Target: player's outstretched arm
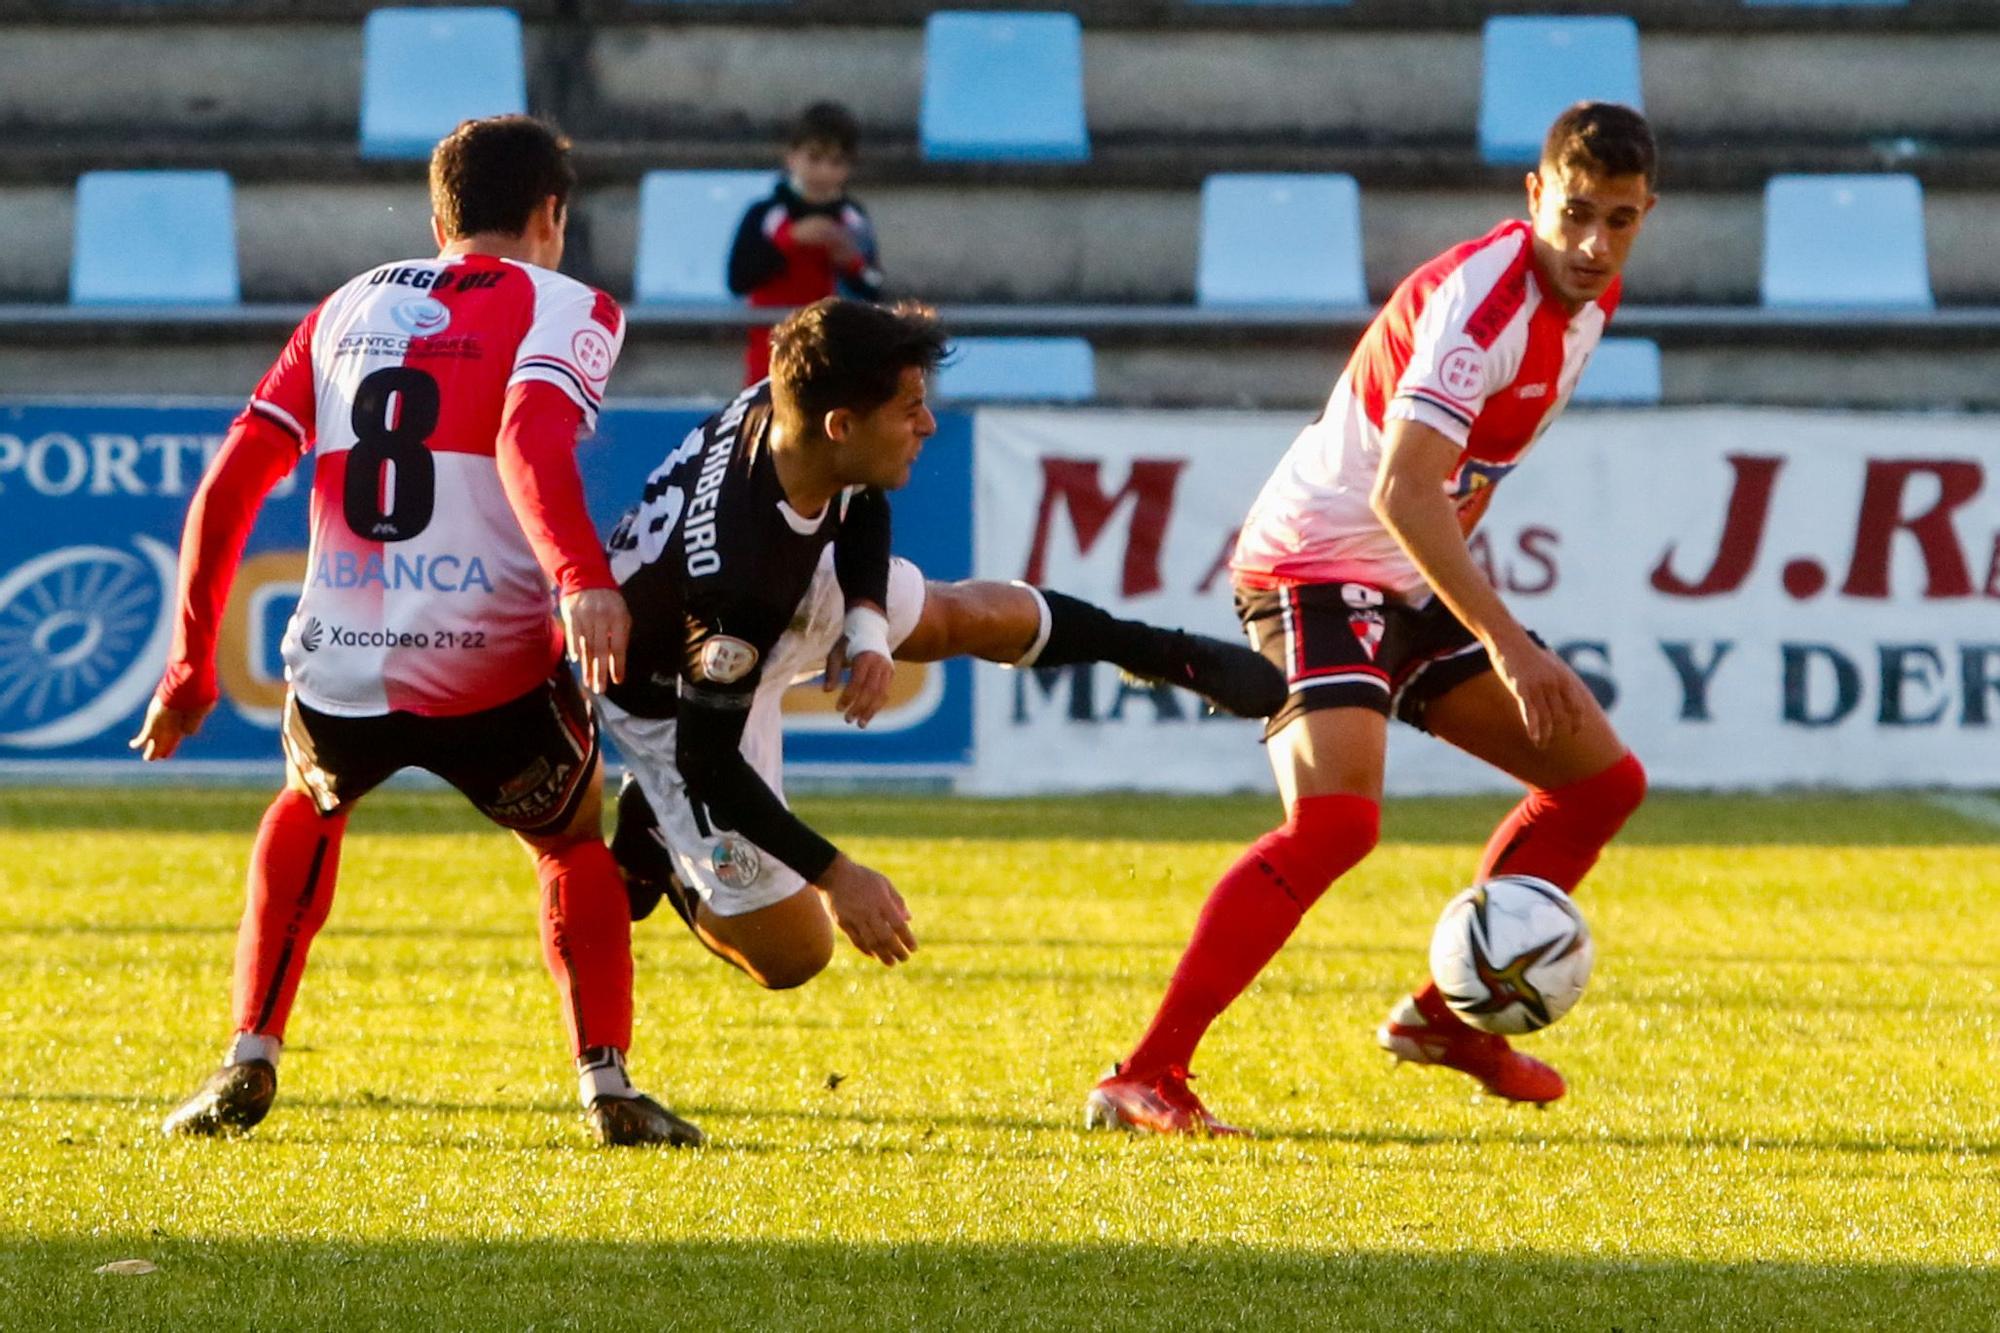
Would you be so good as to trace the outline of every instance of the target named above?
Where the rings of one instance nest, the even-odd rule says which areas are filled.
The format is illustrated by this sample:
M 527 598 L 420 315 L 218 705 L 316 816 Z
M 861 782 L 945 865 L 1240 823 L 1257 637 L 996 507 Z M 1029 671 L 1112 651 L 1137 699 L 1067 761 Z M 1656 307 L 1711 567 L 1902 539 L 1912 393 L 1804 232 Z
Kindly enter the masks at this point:
M 1593 706 L 1581 681 L 1552 653 L 1536 644 L 1510 612 L 1472 557 L 1445 488 L 1462 452 L 1456 443 L 1432 427 L 1407 419 L 1394 419 L 1385 432 L 1384 457 L 1371 500 L 1372 508 L 1449 609 L 1486 647 L 1497 673 L 1516 699 L 1531 740 L 1539 747 L 1572 733 L 1585 722 Z
M 265 496 L 297 463 L 303 441 L 252 408 L 238 415 L 191 501 L 181 540 L 175 635 L 166 666 L 139 733 L 127 744 L 147 761 L 164 760 L 200 728 L 218 698 L 215 662 L 216 637 L 244 546 Z

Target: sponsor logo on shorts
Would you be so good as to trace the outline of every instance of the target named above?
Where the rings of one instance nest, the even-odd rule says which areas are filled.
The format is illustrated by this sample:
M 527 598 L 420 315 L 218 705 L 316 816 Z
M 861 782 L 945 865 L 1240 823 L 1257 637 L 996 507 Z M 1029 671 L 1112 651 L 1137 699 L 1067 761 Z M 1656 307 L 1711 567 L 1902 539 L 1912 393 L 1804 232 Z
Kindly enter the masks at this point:
M 763 872 L 762 855 L 755 846 L 735 835 L 724 835 L 712 849 L 710 858 L 713 871 L 720 882 L 734 888 L 745 889 L 757 882 Z
M 576 765 L 568 762 L 552 762 L 544 757 L 538 757 L 529 767 L 500 787 L 487 807 L 489 814 L 505 824 L 535 824 L 552 815 L 565 792 Z
M 703 680 L 719 684 L 731 684 L 744 678 L 755 666 L 759 658 L 758 650 L 745 641 L 728 635 L 716 635 L 707 640 L 701 648 L 699 660 Z

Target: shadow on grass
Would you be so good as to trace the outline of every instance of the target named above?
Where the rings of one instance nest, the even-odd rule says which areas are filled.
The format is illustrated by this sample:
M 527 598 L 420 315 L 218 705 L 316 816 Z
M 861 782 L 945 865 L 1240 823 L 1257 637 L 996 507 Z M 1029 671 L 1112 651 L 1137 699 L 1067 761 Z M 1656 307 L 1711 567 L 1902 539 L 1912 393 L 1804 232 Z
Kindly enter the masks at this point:
M 2000 1314 L 2000 1271 L 1909 1265 L 1807 1265 L 1491 1253 L 1317 1252 L 1303 1235 L 1296 1250 L 1261 1251 L 1214 1242 L 1182 1245 L 760 1242 L 593 1243 L 563 1240 L 493 1242 L 214 1241 L 109 1230 L 88 1240 L 0 1241 L 0 1315 L 10 1327 L 49 1329 L 658 1329 L 662 1328 L 853 1329 L 1586 1329 L 1590 1330 L 1988 1328 Z M 93 1276 L 96 1265 L 141 1256 L 159 1267 L 146 1277 Z
M 1185 797 L 1120 794 L 1044 799 L 915 798 L 906 795 L 812 796 L 797 802 L 802 813 L 831 837 L 957 839 L 977 841 L 1182 842 L 1246 843 L 1269 829 L 1279 816 L 1275 800 L 1266 796 Z M 2000 831 L 1931 805 L 1917 795 L 1791 795 L 1764 797 L 1657 794 L 1622 833 L 1619 845 L 1989 846 L 2000 842 Z M 0 786 L 0 833 L 105 830 L 201 834 L 240 831 L 247 847 L 271 794 L 263 789 L 47 788 Z M 1506 796 L 1392 799 L 1385 814 L 1385 844 L 1477 846 L 1512 803 Z M 357 810 L 351 829 L 355 835 L 501 834 L 453 793 L 391 790 L 375 793 Z
M 1553 1110 L 1493 1101 L 1488 1116 L 1476 1130 L 1404 1128 L 1394 1124 L 1287 1130 L 1238 1118 L 1251 1137 L 1215 1142 L 1213 1151 L 1251 1153 L 1286 1144 L 1462 1150 L 1471 1145 L 1528 1146 L 1549 1149 L 1808 1154 L 1819 1172 L 1823 1155 L 1989 1161 L 2000 1157 L 2000 1138 L 1905 1135 L 1870 1137 L 1848 1133 L 1744 1134 L 1663 1130 L 1657 1133 L 1607 1132 Z M 1049 1137 L 1096 1136 L 1080 1127 L 1080 1115 L 1009 1114 L 992 1111 L 878 1111 L 809 1092 L 791 1105 L 760 1105 L 668 1098 L 673 1110 L 705 1128 L 714 1152 L 756 1155 L 794 1153 L 797 1145 L 756 1128 L 774 1122 L 814 1127 L 832 1134 L 883 1133 L 884 1141 L 819 1144 L 863 1156 L 906 1155 L 912 1147 L 904 1131 L 928 1140 L 940 1130 L 1016 1139 L 1014 1156 L 1057 1159 L 1071 1150 Z M 228 1156 L 264 1143 L 346 1145 L 379 1141 L 382 1128 L 399 1119 L 410 1143 L 442 1149 L 476 1147 L 517 1150 L 479 1133 L 461 1136 L 418 1122 L 418 1117 L 470 1115 L 546 1117 L 553 1147 L 574 1151 L 581 1143 L 576 1106 L 557 1098 L 437 1099 L 366 1092 L 346 1098 L 286 1095 L 263 1126 L 249 1137 L 190 1142 L 187 1150 Z M 0 1103 L 76 1105 L 127 1109 L 132 1121 L 108 1126 L 97 1137 L 120 1138 L 126 1130 L 150 1135 L 179 1097 L 86 1092 L 42 1094 L 0 1091 Z M 1141 1135 L 1129 1141 L 1151 1164 L 1212 1150 L 1205 1140 L 1151 1140 Z M 988 1161 L 997 1153 L 992 1140 L 983 1137 L 966 1155 Z M 1433 1173 L 1444 1168 L 1430 1161 L 1396 1166 Z M 59 1131 L 64 1141 L 90 1146 L 73 1128 Z M 1488 1169 L 1470 1162 L 1462 1169 L 1477 1173 Z

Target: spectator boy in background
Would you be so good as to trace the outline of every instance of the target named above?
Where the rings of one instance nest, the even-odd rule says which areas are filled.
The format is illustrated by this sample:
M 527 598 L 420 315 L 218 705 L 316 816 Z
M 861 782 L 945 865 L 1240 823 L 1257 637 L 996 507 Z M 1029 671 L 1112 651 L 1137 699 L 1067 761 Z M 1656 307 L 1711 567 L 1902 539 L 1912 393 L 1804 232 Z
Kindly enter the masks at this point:
M 881 299 L 883 281 L 872 224 L 860 204 L 846 193 L 848 180 L 858 150 L 859 126 L 853 113 L 837 102 L 818 102 L 804 109 L 792 128 L 784 161 L 785 173 L 770 196 L 752 205 L 741 220 L 730 254 L 727 279 L 730 290 L 754 307 L 798 307 L 836 294 L 870 302 Z M 755 384 L 769 373 L 769 329 L 759 326 L 748 332 L 744 384 Z

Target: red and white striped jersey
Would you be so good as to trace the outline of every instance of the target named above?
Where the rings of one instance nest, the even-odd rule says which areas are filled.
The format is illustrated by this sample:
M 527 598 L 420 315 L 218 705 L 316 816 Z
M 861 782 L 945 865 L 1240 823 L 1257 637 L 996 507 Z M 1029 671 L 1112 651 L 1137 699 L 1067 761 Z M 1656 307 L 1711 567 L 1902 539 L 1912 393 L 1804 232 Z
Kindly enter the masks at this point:
M 307 578 L 282 648 L 291 687 L 305 704 L 325 713 L 356 716 L 403 710 L 429 716 L 476 712 L 517 698 L 547 678 L 563 652 L 547 581 L 503 490 L 495 450 L 509 386 L 535 380 L 554 385 L 577 402 L 590 428 L 622 344 L 625 320 L 611 297 L 550 270 L 485 255 L 392 262 L 361 274 L 332 294 L 301 324 L 254 394 L 249 409 L 285 427 L 315 459 Z
M 1365 332 L 1320 416 L 1299 434 L 1262 490 L 1241 531 L 1231 566 L 1246 583 L 1353 582 L 1368 584 L 1415 603 L 1429 596 L 1426 582 L 1370 507 L 1388 421 L 1406 418 L 1430 426 L 1461 446 L 1462 454 L 1446 486 L 1468 534 L 1485 511 L 1493 486 L 1511 471 L 1565 406 L 1618 301 L 1621 282 L 1572 316 L 1544 288 L 1534 266 L 1531 228 L 1514 219 L 1425 263 L 1400 284 Z

